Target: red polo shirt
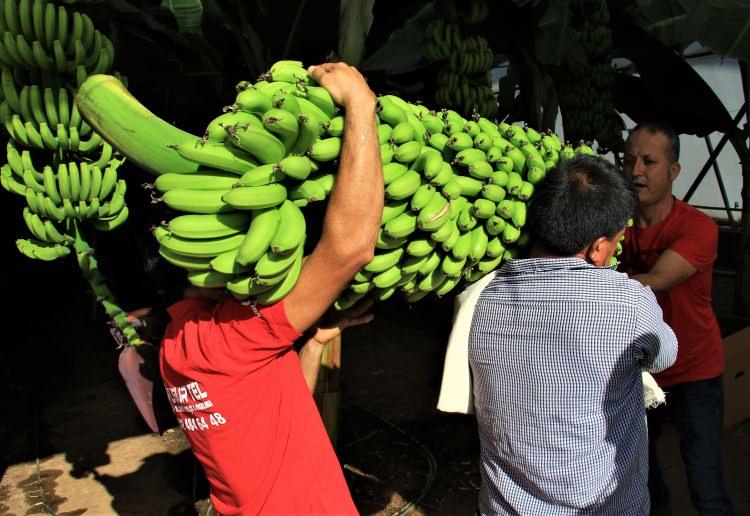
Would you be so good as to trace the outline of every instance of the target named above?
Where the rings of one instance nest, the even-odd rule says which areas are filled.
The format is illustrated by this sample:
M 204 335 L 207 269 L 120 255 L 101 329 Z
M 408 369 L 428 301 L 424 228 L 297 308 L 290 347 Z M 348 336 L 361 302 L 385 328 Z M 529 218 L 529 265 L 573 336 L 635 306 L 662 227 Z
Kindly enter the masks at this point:
M 160 352 L 161 372 L 173 410 L 209 480 L 212 505 L 221 514 L 356 514 L 343 474 L 302 373 L 297 355 L 291 345 L 300 335 L 287 320 L 283 302 L 267 307 L 244 306 L 231 297 L 218 303 L 206 299 L 192 298 L 178 302 L 168 310 L 173 320 L 167 328 Z
M 638 227 L 637 222 L 626 231 L 623 257 L 623 264 L 628 275 L 648 273 L 665 250 L 671 250 L 686 259 L 698 272 L 671 290 L 656 297 L 666 320 L 675 333 L 678 341 L 678 354 L 674 365 L 661 373 L 654 375 L 660 386 L 665 387 L 679 383 L 714 378 L 722 373 L 724 367 L 721 334 L 711 303 L 713 261 L 717 258 L 718 227 L 712 219 L 698 210 L 679 200 L 675 200 L 675 204 L 666 219 L 651 227 Z

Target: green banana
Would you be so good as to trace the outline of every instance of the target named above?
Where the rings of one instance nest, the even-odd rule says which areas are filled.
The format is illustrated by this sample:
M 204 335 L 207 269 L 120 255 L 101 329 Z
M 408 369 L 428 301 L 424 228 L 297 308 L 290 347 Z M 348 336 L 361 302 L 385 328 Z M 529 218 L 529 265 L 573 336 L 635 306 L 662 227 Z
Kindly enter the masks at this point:
M 255 265 L 255 274 L 262 278 L 268 278 L 275 277 L 290 269 L 295 262 L 302 257 L 303 245 L 300 245 L 297 249 L 290 253 L 279 254 L 269 250 L 261 257 Z
M 279 166 L 274 164 L 266 164 L 253 169 L 245 173 L 237 180 L 235 175 L 235 184 L 225 188 L 225 190 L 234 186 L 250 187 L 255 186 L 262 186 L 282 181 L 286 176 Z
M 314 142 L 308 151 L 308 155 L 313 159 L 320 162 L 325 162 L 334 160 L 340 155 L 342 143 L 341 137 L 330 137 L 328 138 L 320 139 Z
M 260 209 L 280 205 L 287 197 L 287 191 L 285 187 L 278 183 L 273 183 L 268 185 L 248 187 L 237 187 L 225 192 L 221 198 L 223 202 L 236 209 L 244 209 L 248 210 Z
M 284 175 L 296 180 L 304 181 L 316 168 L 316 165 L 306 156 L 300 156 L 290 155 L 281 160 L 276 166 Z
M 229 140 L 233 145 L 246 152 L 263 164 L 267 164 L 276 163 L 285 157 L 288 150 L 283 142 L 268 130 L 247 126 L 240 126 L 231 129 L 231 137 Z M 280 110 L 279 111 L 286 114 L 287 113 Z
M 383 165 L 382 167 L 384 184 L 386 187 L 402 176 L 409 170 L 407 166 L 400 163 L 392 162 Z
M 408 241 L 408 236 L 398 237 L 392 237 L 385 234 L 383 228 L 379 231 L 378 238 L 376 244 L 376 248 L 379 249 L 389 250 L 401 247 Z
M 282 141 L 287 153 L 291 150 L 298 138 L 300 129 L 297 117 L 293 114 L 282 109 L 272 108 L 264 113 L 262 122 L 266 130 L 276 135 Z
M 497 215 L 493 215 L 486 220 L 485 225 L 485 229 L 489 236 L 494 236 L 500 234 L 503 230 L 506 224 L 505 220 Z
M 256 294 L 255 298 L 257 302 L 268 305 L 278 302 L 290 292 L 296 283 L 302 268 L 302 252 L 300 247 L 300 251 L 296 255 L 296 257 L 286 276 L 282 282 L 267 291 Z
M 222 213 L 232 211 L 233 207 L 221 200 L 225 192 L 219 191 L 211 191 L 193 190 L 175 189 L 166 192 L 162 198 L 163 202 L 171 208 L 180 211 L 202 214 Z
M 457 222 L 458 227 L 463 231 L 468 231 L 472 229 L 476 226 L 478 222 L 475 214 L 474 207 L 473 203 L 467 203 L 458 215 Z
M 128 157 L 131 162 L 155 175 L 170 172 L 190 172 L 198 169 L 198 163 L 189 160 L 170 150 L 168 146 L 191 140 L 195 142 L 197 138 L 161 120 L 148 110 L 133 97 L 116 77 L 105 75 L 93 75 L 81 84 L 76 95 L 76 102 L 78 109 L 99 135 L 109 142 L 115 142 L 118 150 Z
M 409 141 L 395 147 L 393 158 L 397 161 L 404 163 L 410 163 L 418 158 L 422 149 L 422 144 L 417 141 Z
M 407 208 L 409 204 L 408 200 L 388 200 L 384 202 L 383 211 L 381 219 L 381 225 L 384 225 L 395 218 L 402 214 Z
M 441 254 L 437 252 L 434 252 L 428 256 L 418 270 L 420 275 L 425 276 L 438 269 L 442 261 Z M 404 271 L 404 267 L 402 267 L 402 271 Z
M 372 283 L 376 288 L 385 289 L 395 286 L 402 278 L 402 270 L 397 266 L 393 266 L 385 271 L 373 276 Z
M 405 237 L 411 234 L 416 230 L 417 224 L 417 215 L 410 211 L 406 211 L 388 222 L 384 226 L 384 231 L 386 235 L 392 238 L 400 238 Z
M 455 257 L 450 254 L 446 254 L 441 263 L 441 269 L 444 274 L 450 278 L 459 278 L 463 270 L 463 268 L 466 262 L 466 257 L 460 259 L 456 259 Z
M 475 197 L 481 193 L 484 186 L 482 182 L 476 179 L 469 177 L 457 175 L 453 179 L 457 181 L 460 187 L 460 194 L 464 196 Z
M 495 214 L 496 208 L 496 204 L 490 200 L 484 198 L 480 198 L 474 200 L 473 206 L 474 214 L 477 219 L 487 219 Z
M 243 174 L 257 167 L 259 163 L 247 154 L 229 144 L 195 139 L 181 141 L 175 148 L 178 154 L 183 158 L 191 161 L 191 167 L 183 170 L 174 171 L 178 173 L 196 172 L 200 165 L 229 172 Z
M 383 272 L 397 264 L 404 253 L 403 248 L 396 248 L 398 249 L 389 250 L 383 253 L 376 254 L 370 262 L 363 267 L 364 270 L 369 272 L 378 273 Z
M 187 239 L 203 239 L 218 238 L 231 235 L 240 232 L 244 232 L 250 223 L 250 219 L 245 213 L 223 213 L 219 214 L 190 214 L 177 216 L 169 221 L 168 228 L 171 233 L 179 237 Z
M 154 185 L 159 191 L 164 192 L 175 189 L 198 190 L 220 190 L 225 191 L 233 187 L 237 182 L 237 175 L 231 173 L 215 171 L 199 171 L 188 173 L 167 173 L 160 176 L 155 180 Z M 82 190 L 81 197 L 88 197 Z M 82 173 L 84 168 L 82 163 L 81 171 Z
M 422 181 L 420 174 L 413 170 L 408 170 L 396 179 L 389 183 L 385 190 L 385 195 L 387 199 L 400 200 L 408 198 L 415 194 L 421 185 Z
M 243 266 L 255 263 L 265 254 L 269 247 L 272 239 L 278 228 L 280 221 L 280 216 L 279 209 L 275 207 L 262 209 L 253 211 L 252 216 L 252 221 L 247 232 L 238 248 L 236 260 L 239 265 Z
M 425 183 L 420 186 L 412 196 L 410 202 L 410 209 L 413 211 L 418 212 L 427 205 L 434 195 L 436 195 L 436 189 L 432 185 Z
M 441 227 L 444 223 L 450 220 L 450 203 L 446 198 L 441 195 L 435 195 L 430 201 L 419 213 L 417 217 L 417 225 L 419 229 L 428 232 L 435 231 Z
M 270 247 L 273 252 L 278 254 L 289 252 L 298 247 L 304 239 L 306 232 L 306 224 L 304 216 L 299 208 L 290 201 L 286 199 L 279 208 L 279 213 L 280 219 L 278 227 L 270 242 Z
M 324 185 L 311 179 L 307 179 L 293 188 L 289 192 L 289 198 L 293 200 L 305 200 L 309 202 L 321 201 L 326 199 L 327 195 Z
M 234 105 L 241 111 L 250 114 L 256 114 L 261 115 L 273 107 L 272 98 L 266 93 L 256 88 L 251 87 L 239 92 L 235 99 Z
M 417 238 L 409 242 L 405 250 L 408 255 L 418 257 L 425 256 L 431 253 L 434 249 L 436 245 L 435 241 L 429 238 L 421 237 L 422 238 Z
M 298 138 L 290 150 L 290 154 L 295 155 L 302 155 L 308 152 L 315 141 L 317 141 L 323 131 L 323 125 L 320 119 L 314 114 L 308 113 L 298 115 L 298 120 L 300 129 Z
M 234 277 L 230 274 L 227 274 L 212 270 L 208 271 L 196 270 L 198 271 L 188 271 L 187 278 L 188 282 L 195 286 L 206 288 L 221 288 L 225 287 L 226 283 Z

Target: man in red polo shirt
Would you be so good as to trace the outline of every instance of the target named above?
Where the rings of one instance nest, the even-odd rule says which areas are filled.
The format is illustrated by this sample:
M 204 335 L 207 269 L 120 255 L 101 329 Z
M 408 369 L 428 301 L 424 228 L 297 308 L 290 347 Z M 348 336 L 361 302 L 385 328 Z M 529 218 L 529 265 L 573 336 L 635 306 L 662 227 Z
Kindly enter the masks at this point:
M 160 353 L 161 371 L 173 409 L 209 479 L 212 508 L 220 514 L 357 514 L 336 457 L 310 393 L 320 360 L 323 344 L 339 331 L 335 328 L 314 330 L 315 325 L 354 275 L 373 255 L 383 207 L 383 180 L 375 117 L 375 96 L 357 70 L 343 63 L 310 67 L 310 73 L 346 111 L 346 127 L 336 184 L 329 201 L 320 240 L 305 262 L 295 287 L 283 301 L 270 306 L 241 303 L 216 291 L 205 297 L 190 297 L 169 308 L 172 321 L 165 334 Z M 291 345 L 310 328 L 312 335 L 298 356 Z
M 718 228 L 713 220 L 698 210 L 672 196 L 672 186 L 680 171 L 678 135 L 669 127 L 655 123 L 643 123 L 634 128 L 625 145 L 624 172 L 631 176 L 638 192 L 638 204 L 633 226 L 626 231 L 623 261 L 626 271 L 632 278 L 652 288 L 663 311 L 665 321 L 674 329 L 679 345 L 676 362 L 672 367 L 654 376 L 667 395 L 666 404 L 655 410 L 649 411 L 650 463 L 649 485 L 653 510 L 668 506 L 669 494 L 657 460 L 656 445 L 663 419 L 667 417 L 675 423 L 679 433 L 682 456 L 685 465 L 692 502 L 701 514 L 735 514 L 724 485 L 721 446 L 723 415 L 722 375 L 724 367 L 721 334 L 711 303 L 712 265 L 717 256 Z

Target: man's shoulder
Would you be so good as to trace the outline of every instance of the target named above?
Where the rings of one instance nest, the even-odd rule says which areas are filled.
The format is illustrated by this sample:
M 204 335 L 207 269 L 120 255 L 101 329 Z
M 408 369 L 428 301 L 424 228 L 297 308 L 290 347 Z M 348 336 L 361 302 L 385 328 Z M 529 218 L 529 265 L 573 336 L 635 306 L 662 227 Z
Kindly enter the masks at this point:
M 679 227 L 688 228 L 693 228 L 697 226 L 703 227 L 707 229 L 718 229 L 718 226 L 712 218 L 698 209 L 680 200 L 676 200 L 675 205 L 678 217 L 676 217 L 676 221 Z
M 484 297 L 490 297 L 494 294 L 506 292 L 514 295 L 518 294 L 517 286 L 519 282 L 526 283 L 532 285 L 539 282 L 540 290 L 550 294 L 556 291 L 573 294 L 580 290 L 582 302 L 594 300 L 600 300 L 604 302 L 633 306 L 639 303 L 645 287 L 640 283 L 629 278 L 627 274 L 608 267 L 585 266 L 585 267 L 567 269 L 563 271 L 548 271 L 519 277 L 508 274 L 501 270 L 485 291 L 489 295 Z M 542 278 L 546 274 L 557 274 L 557 279 Z M 505 281 L 511 279 L 513 284 Z

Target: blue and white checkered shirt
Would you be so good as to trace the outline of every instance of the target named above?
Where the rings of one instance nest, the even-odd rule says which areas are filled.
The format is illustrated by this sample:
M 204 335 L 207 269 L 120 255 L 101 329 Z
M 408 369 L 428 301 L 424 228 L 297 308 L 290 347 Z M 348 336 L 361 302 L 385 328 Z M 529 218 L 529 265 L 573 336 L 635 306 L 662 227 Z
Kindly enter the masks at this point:
M 641 369 L 656 372 L 671 366 L 676 356 L 677 344 L 672 330 L 663 322 L 662 313 L 651 290 L 608 267 L 595 267 L 578 258 L 536 259 L 514 260 L 506 264 L 481 295 L 477 303 L 471 327 L 469 357 L 473 377 L 474 397 L 480 437 L 482 486 L 478 510 L 483 514 L 561 515 L 580 514 L 644 515 L 649 514 L 648 477 L 648 446 Z

